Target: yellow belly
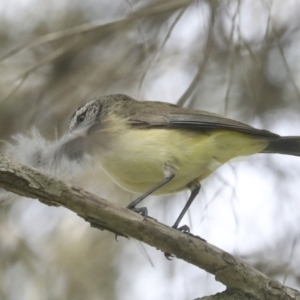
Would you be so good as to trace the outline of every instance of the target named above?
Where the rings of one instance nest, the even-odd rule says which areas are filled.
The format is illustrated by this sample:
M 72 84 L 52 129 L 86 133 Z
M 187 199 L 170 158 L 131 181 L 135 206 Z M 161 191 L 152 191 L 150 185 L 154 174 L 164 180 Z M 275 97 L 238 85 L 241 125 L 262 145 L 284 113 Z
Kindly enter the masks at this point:
M 194 131 L 167 129 L 137 129 L 131 128 L 121 132 L 113 133 L 107 140 L 107 145 L 96 150 L 103 168 L 106 172 L 118 185 L 127 190 L 140 194 L 144 193 L 164 179 L 164 166 L 168 165 L 174 168 L 175 174 L 175 178 L 164 186 L 157 190 L 154 194 L 162 194 L 171 193 L 186 189 L 191 182 L 195 180 L 201 181 L 208 176 L 221 165 L 233 158 L 241 156 L 247 156 L 261 151 L 267 146 L 268 142 L 246 134 L 225 130 L 212 130 L 201 133 Z

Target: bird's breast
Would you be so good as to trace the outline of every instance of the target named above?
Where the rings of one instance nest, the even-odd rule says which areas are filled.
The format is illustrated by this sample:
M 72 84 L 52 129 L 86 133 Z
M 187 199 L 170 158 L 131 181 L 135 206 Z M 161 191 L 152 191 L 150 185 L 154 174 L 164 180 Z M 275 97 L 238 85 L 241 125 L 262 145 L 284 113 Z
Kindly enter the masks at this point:
M 171 166 L 175 173 L 175 178 L 164 186 L 157 190 L 155 194 L 160 194 L 171 193 L 182 190 L 187 189 L 189 184 L 195 180 L 201 180 L 207 177 L 216 169 L 231 158 L 243 155 L 249 155 L 261 151 L 266 145 L 266 143 L 244 134 L 225 130 L 196 132 L 197 131 L 166 129 L 141 129 L 130 127 L 122 127 L 122 129 L 97 133 L 101 136 L 101 141 L 95 149 L 95 153 L 97 153 L 103 169 L 118 185 L 127 190 L 140 194 L 144 193 L 164 179 L 164 169 L 166 165 Z

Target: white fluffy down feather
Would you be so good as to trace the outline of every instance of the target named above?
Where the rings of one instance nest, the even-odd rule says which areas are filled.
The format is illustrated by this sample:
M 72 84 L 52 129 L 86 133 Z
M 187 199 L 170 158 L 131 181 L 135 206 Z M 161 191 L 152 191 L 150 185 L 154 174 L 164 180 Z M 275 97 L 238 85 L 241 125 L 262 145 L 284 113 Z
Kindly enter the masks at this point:
M 53 141 L 49 141 L 42 137 L 37 129 L 33 128 L 28 134 L 18 134 L 13 137 L 14 143 L 3 142 L 2 152 L 13 157 L 18 161 L 22 163 L 54 176 L 60 179 L 68 181 L 78 178 L 84 166 L 90 164 L 91 158 L 89 155 L 79 151 L 81 155 L 77 155 L 78 151 L 78 147 L 77 143 L 71 143 L 74 137 L 68 133 L 59 139 Z M 0 188 L 0 200 L 2 199 L 11 198 L 12 194 Z

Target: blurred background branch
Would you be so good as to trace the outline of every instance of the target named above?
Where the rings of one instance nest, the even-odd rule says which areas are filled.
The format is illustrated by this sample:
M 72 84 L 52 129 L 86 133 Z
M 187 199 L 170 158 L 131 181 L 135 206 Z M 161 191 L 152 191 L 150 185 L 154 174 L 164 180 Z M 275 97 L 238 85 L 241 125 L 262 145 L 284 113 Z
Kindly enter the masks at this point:
M 300 135 L 299 68 L 300 7 L 296 1 L 246 0 L 223 1 L 211 0 L 186 1 L 130 0 L 44 1 L 32 0 L 1 1 L 0 8 L 0 139 L 13 142 L 12 135 L 27 132 L 34 125 L 47 140 L 54 140 L 66 131 L 68 120 L 77 107 L 92 97 L 112 93 L 125 93 L 135 98 L 171 102 L 224 114 L 252 125 L 288 135 Z M 63 209 L 52 209 L 25 199 L 2 203 L 0 213 L 0 299 L 10 299 L 106 299 L 191 299 L 224 290 L 224 286 L 215 283 L 213 278 L 178 261 L 168 262 L 146 245 L 142 252 L 137 242 L 123 239 L 116 243 L 111 235 L 92 229 L 73 214 Z M 203 183 L 203 189 L 185 222 L 191 225 L 192 232 L 231 253 L 242 257 L 273 278 L 299 290 L 299 196 L 300 163 L 298 158 L 270 155 L 258 155 L 247 160 L 222 167 L 218 173 Z M 74 183 L 100 196 L 125 205 L 135 197 L 115 186 L 95 163 Z M 186 194 L 162 198 L 149 198 L 146 204 L 151 215 L 166 224 L 171 224 L 181 208 Z

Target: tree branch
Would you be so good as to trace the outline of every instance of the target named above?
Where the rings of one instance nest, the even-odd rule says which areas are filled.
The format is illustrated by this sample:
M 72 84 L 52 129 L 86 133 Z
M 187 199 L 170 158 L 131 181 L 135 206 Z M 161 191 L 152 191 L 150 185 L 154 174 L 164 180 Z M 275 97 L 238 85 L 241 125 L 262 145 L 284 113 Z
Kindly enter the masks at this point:
M 107 201 L 77 187 L 71 185 L 19 163 L 6 155 L 0 153 L 0 187 L 22 196 L 38 199 L 48 205 L 63 206 L 73 211 L 90 223 L 95 227 L 137 239 L 160 250 L 171 254 L 215 275 L 216 279 L 227 286 L 227 291 L 216 295 L 212 298 L 206 297 L 201 299 L 272 299 L 283 299 L 287 300 L 300 299 L 300 292 L 284 286 L 280 283 L 267 277 L 250 266 L 218 248 L 196 237 L 187 235 L 164 225 L 150 218 L 143 221 L 143 217 L 129 210 Z M 240 295 L 237 298 L 231 295 Z

